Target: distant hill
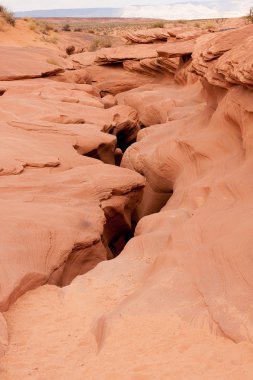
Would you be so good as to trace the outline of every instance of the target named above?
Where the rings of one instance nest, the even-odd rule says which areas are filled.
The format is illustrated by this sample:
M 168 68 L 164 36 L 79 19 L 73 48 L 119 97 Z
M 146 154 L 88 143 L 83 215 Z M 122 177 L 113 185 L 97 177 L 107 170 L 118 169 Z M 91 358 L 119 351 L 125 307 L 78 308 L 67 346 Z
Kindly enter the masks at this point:
M 20 12 L 16 12 L 16 17 L 27 17 L 50 18 L 122 18 L 140 18 L 176 20 L 216 19 L 218 18 L 239 17 L 247 14 L 249 7 L 248 3 L 252 2 L 252 0 L 237 1 L 233 0 L 220 1 L 208 0 L 175 0 L 169 4 L 161 5 L 134 5 L 122 7 L 108 8 L 90 8 L 68 9 L 39 10 Z M 241 4 L 245 2 L 245 6 Z
M 65 9 L 43 10 L 28 11 L 20 12 L 15 12 L 15 16 L 20 18 L 24 17 L 51 18 L 68 18 L 66 17 L 75 18 L 96 18 L 111 17 L 109 18 L 117 17 L 121 17 L 122 13 L 122 8 L 82 8 L 80 9 Z

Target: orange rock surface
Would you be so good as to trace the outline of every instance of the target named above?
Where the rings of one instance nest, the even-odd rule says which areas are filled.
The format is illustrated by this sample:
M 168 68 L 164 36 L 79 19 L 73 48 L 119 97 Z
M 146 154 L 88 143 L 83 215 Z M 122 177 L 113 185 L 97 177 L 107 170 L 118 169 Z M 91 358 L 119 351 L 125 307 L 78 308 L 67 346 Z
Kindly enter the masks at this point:
M 82 53 L 63 60 L 66 67 L 52 78 L 44 78 L 45 68 L 43 58 L 30 76 L 30 57 L 35 51 L 19 49 L 23 61 L 22 70 L 17 62 L 6 70 L 0 83 L 0 264 L 0 380 L 93 379 L 151 380 L 155 379 L 220 380 L 253 380 L 253 367 L 252 244 L 253 203 L 252 154 L 253 96 L 252 90 L 253 60 L 252 49 L 253 25 L 236 29 L 198 35 L 183 30 L 173 37 L 178 39 L 183 32 L 192 39 L 181 42 L 124 46 L 95 52 L 89 64 L 90 53 Z M 159 58 L 174 60 L 174 70 L 158 69 Z M 0 47 L 7 52 L 3 62 L 8 62 L 9 47 Z M 69 71 L 73 61 L 77 70 Z
M 161 28 L 157 27 L 159 28 L 154 28 L 135 31 L 135 32 L 131 31 L 127 32 L 123 36 L 125 40 L 131 43 L 149 43 L 154 42 L 161 41 L 165 40 L 166 42 L 170 36 L 171 36 L 170 31 L 164 28 Z

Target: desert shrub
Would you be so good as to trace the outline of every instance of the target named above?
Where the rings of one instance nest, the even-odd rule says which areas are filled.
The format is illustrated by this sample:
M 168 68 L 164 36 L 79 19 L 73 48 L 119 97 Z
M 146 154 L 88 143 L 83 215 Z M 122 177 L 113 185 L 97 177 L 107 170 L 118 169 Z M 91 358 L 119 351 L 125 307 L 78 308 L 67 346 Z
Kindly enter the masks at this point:
M 100 41 L 100 47 L 102 47 L 107 48 L 112 47 L 112 42 L 110 37 L 106 36 L 105 37 L 101 37 L 100 39 L 101 43 Z
M 95 32 L 95 31 L 91 29 L 87 31 L 89 32 L 87 33 L 94 34 Z
M 31 18 L 29 19 L 27 19 L 28 25 L 30 29 L 38 33 L 43 33 L 41 34 L 49 35 L 51 31 L 54 31 L 54 25 L 49 22 L 43 21 L 38 21 Z
M 14 15 L 14 14 L 5 7 L 1 5 L 0 6 L 0 12 L 5 21 L 9 24 L 14 27 L 16 22 Z
M 62 30 L 67 32 L 71 31 L 71 28 L 69 24 L 65 24 L 62 26 Z
M 43 21 L 35 21 L 33 20 L 35 24 L 35 27 L 31 25 L 33 29 L 31 30 L 39 30 L 37 31 L 43 34 L 48 35 L 48 33 L 54 29 L 53 25 L 47 22 Z
M 35 31 L 36 30 L 38 26 L 35 20 L 31 19 L 29 20 L 28 21 L 28 25 L 30 29 L 30 30 Z
M 194 25 L 194 27 L 199 28 L 201 27 L 201 23 L 199 22 L 195 22 Z
M 112 46 L 112 42 L 110 37 L 106 36 L 101 36 L 97 38 L 95 38 L 92 40 L 88 50 L 91 52 L 94 51 L 98 50 L 100 48 L 108 48 Z
M 187 20 L 178 20 L 177 23 L 180 24 L 187 24 Z
M 249 23 L 253 23 L 253 7 L 251 7 L 249 11 L 249 13 L 246 17 L 246 19 L 248 22 Z
M 92 40 L 89 46 L 88 50 L 91 52 L 96 51 L 99 47 L 99 39 L 96 39 Z
M 204 26 L 205 29 L 214 29 L 215 27 L 214 23 L 210 22 L 207 22 Z
M 74 32 L 81 32 L 84 30 L 80 27 L 75 27 L 74 30 Z
M 50 31 L 54 30 L 54 26 L 51 23 L 43 21 L 38 21 L 31 18 L 31 19 L 28 20 L 28 25 L 30 29 L 39 33 L 41 33 L 47 35 L 48 35 Z
M 165 22 L 163 21 L 158 21 L 152 24 L 152 28 L 164 28 L 165 26 Z
M 51 36 L 47 38 L 47 42 L 54 44 L 57 44 L 58 40 L 58 36 L 56 35 L 51 35 Z
M 73 45 L 71 45 L 66 48 L 66 52 L 69 56 L 70 55 L 74 54 L 75 50 L 75 46 Z

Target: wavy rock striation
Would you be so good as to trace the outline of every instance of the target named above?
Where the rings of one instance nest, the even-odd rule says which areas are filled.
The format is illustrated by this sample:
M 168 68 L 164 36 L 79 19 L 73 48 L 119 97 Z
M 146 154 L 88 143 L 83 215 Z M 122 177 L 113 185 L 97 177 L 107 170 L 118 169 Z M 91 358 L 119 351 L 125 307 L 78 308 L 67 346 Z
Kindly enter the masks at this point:
M 164 28 L 152 28 L 150 29 L 141 30 L 135 31 L 129 31 L 123 35 L 123 37 L 127 42 L 132 43 L 136 43 L 140 44 L 151 43 L 161 41 L 167 41 L 168 39 L 171 35 L 170 31 Z
M 107 109 L 101 108 L 100 97 L 96 106 L 77 105 L 67 102 L 66 116 L 62 117 L 61 100 L 40 100 L 41 112 L 35 94 L 30 95 L 29 107 L 22 106 L 22 111 L 8 112 L 10 99 L 15 93 L 15 85 L 0 98 L 1 120 L 7 132 L 22 133 L 37 139 L 38 147 L 43 141 L 37 136 L 47 136 L 53 127 L 54 140 L 53 158 L 45 157 L 44 162 L 56 163 L 55 157 L 59 157 L 58 165 L 38 169 L 24 168 L 19 178 L 11 173 L 5 174 L 0 189 L 0 202 L 3 206 L 3 238 L 1 288 L 10 303 L 25 291 L 43 283 L 49 284 L 26 293 L 15 302 L 0 321 L 2 349 L 8 349 L 2 360 L 2 376 L 3 380 L 22 379 L 112 379 L 239 379 L 252 380 L 253 367 L 252 248 L 253 197 L 252 168 L 252 128 L 253 122 L 251 41 L 253 26 L 201 36 L 193 47 L 175 45 L 175 53 L 180 61 L 175 77 L 176 83 L 154 83 L 117 94 L 117 105 Z M 118 137 L 117 128 L 124 131 L 122 139 L 136 140 L 124 153 L 120 168 L 104 164 L 93 158 L 81 156 L 85 143 L 75 148 L 79 128 L 87 124 L 98 126 L 93 148 L 103 132 L 113 131 Z M 126 241 L 131 227 L 138 220 L 134 236 L 115 260 L 105 261 L 107 255 L 117 255 Z M 78 163 L 68 154 L 60 154 L 63 141 L 61 133 L 66 135 L 64 151 L 71 145 Z M 107 118 L 116 121 L 115 129 L 106 129 Z M 162 53 L 173 55 L 172 42 Z M 39 121 L 30 123 L 35 111 Z M 79 120 L 73 129 L 73 113 Z M 115 136 L 107 145 L 116 144 Z M 7 326 L 10 332 L 9 343 L 6 334 Z M 99 262 L 93 270 L 82 274 Z M 62 288 L 50 284 L 69 285 Z M 142 128 L 137 134 L 136 125 Z M 5 263 L 7 252 L 10 259 Z M 144 191 L 144 176 L 147 183 Z M 79 118 L 86 120 L 82 125 Z

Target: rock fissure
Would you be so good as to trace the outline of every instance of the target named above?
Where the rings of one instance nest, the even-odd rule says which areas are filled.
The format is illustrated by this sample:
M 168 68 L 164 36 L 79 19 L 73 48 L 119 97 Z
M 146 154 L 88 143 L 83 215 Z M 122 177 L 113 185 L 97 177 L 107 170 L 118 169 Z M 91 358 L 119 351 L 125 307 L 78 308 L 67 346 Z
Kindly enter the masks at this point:
M 59 32 L 60 43 L 48 48 L 44 38 L 43 46 L 35 40 L 25 49 L 18 45 L 18 39 L 9 46 L 1 46 L 0 120 L 0 311 L 5 312 L 0 317 L 0 371 L 3 380 L 56 379 L 177 379 L 237 379 L 252 380 L 253 327 L 252 282 L 252 229 L 253 213 L 252 146 L 253 142 L 252 61 L 253 25 L 245 25 L 230 29 L 235 20 L 219 20 L 214 28 L 200 27 L 192 23 L 165 24 L 163 28 L 130 29 L 112 40 L 112 47 L 93 49 L 83 46 L 86 33 L 77 31 Z M 25 25 L 27 21 L 17 20 L 17 28 L 21 34 L 40 36 Z M 63 40 L 68 47 L 80 43 L 69 57 L 62 53 Z M 88 32 L 88 43 L 98 44 Z M 10 26 L 10 39 L 15 33 L 15 28 Z

